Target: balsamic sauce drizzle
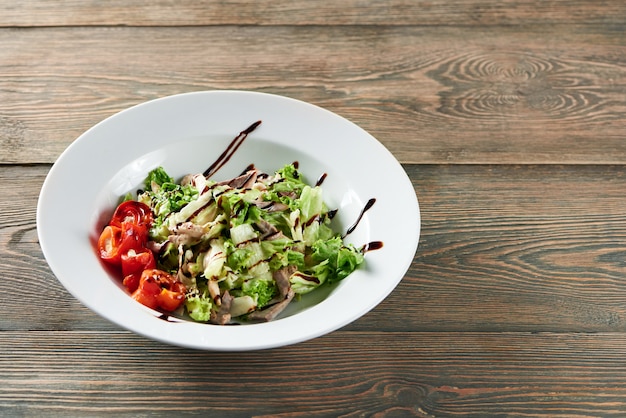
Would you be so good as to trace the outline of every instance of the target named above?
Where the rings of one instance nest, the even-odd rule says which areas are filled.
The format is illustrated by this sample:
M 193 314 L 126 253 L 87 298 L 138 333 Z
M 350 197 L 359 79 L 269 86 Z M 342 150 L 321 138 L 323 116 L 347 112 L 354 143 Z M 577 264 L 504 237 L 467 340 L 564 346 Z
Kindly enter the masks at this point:
M 347 230 L 345 234 L 342 238 L 344 238 L 355 230 L 365 213 L 367 211 L 373 206 L 376 201 L 375 197 L 368 200 L 368 201 L 361 212 L 359 216 L 353 225 L 349 228 Z
M 182 323 L 189 322 L 187 317 L 187 320 L 183 317 L 179 317 L 171 315 L 164 313 L 154 313 L 155 317 L 161 320 L 172 323 Z M 237 325 L 241 325 L 240 323 L 236 322 L 229 322 L 231 323 L 223 324 L 228 326 Z
M 369 251 L 377 250 L 382 248 L 383 246 L 383 242 L 381 241 L 373 241 L 366 244 L 361 247 L 361 252 L 364 254 Z
M 172 322 L 177 323 L 184 322 L 183 320 L 174 316 L 166 314 L 167 313 L 162 313 L 159 315 L 154 314 L 157 318 L 163 320 L 167 322 Z
M 203 175 L 208 179 L 218 171 L 222 167 L 229 161 L 232 156 L 250 133 L 254 131 L 261 123 L 263 121 L 259 120 L 251 125 L 237 136 L 233 140 L 222 154 L 218 158 L 208 169 L 204 171 Z
M 325 179 L 326 179 L 327 175 L 327 173 L 323 173 L 317 181 L 315 185 L 317 188 L 317 186 L 321 186 Z
M 240 176 L 242 176 L 251 171 L 255 169 L 255 165 L 254 164 L 250 164 L 241 172 Z

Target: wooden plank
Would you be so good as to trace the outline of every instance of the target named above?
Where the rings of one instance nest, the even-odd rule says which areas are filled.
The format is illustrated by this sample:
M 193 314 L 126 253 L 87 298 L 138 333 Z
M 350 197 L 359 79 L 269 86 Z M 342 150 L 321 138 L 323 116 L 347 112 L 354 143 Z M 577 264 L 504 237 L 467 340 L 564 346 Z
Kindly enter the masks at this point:
M 395 0 L 385 2 L 352 0 L 339 2 L 330 0 L 314 1 L 264 0 L 255 2 L 194 0 L 163 1 L 131 0 L 118 0 L 103 2 L 86 2 L 78 0 L 66 0 L 62 2 L 51 0 L 29 0 L 17 2 L 0 2 L 0 26 L 29 27 L 38 26 L 115 25 L 144 26 L 220 25 L 407 25 L 468 25 L 472 26 L 533 24 L 546 23 L 618 25 L 623 24 L 626 18 L 626 8 L 623 2 L 618 1 L 562 0 L 537 2 L 526 0 L 421 1 Z
M 624 210 L 625 167 L 583 166 L 407 166 L 421 205 L 422 232 L 416 257 L 407 275 L 393 294 L 361 321 L 354 323 L 351 329 L 525 331 L 626 331 L 626 265 L 623 260 L 626 243 L 626 228 Z
M 0 407 L 6 416 L 48 416 L 62 413 L 69 416 L 118 415 L 216 414 L 232 416 L 274 416 L 278 417 L 325 416 L 450 416 L 481 417 L 494 415 L 551 417 L 596 416 L 622 416 L 626 408 L 626 334 L 439 333 L 339 332 L 290 347 L 251 353 L 214 353 L 186 350 L 151 342 L 124 332 L 0 332 L 0 382 Z
M 36 210 L 38 196 L 45 177 L 49 170 L 49 166 L 22 167 L 18 166 L 0 166 L 0 214 L 0 276 L 3 284 L 0 288 L 0 297 L 7 298 L 0 306 L 0 331 L 9 330 L 90 329 L 115 330 L 120 329 L 109 323 L 87 309 L 69 294 L 52 273 L 39 246 L 36 227 Z
M 375 309 L 345 329 L 353 331 L 427 331 L 626 332 L 626 289 L 624 255 L 626 244 L 626 225 L 624 221 L 626 166 L 455 166 L 405 165 L 421 204 L 422 230 L 418 251 L 409 271 L 395 291 Z M 37 194 L 48 170 L 47 166 L 0 167 L 0 214 L 0 272 L 4 285 L 0 287 L 0 330 L 114 330 L 119 329 L 91 313 L 66 292 L 50 271 L 38 245 L 35 227 L 35 210 Z M 23 202 L 16 208 L 14 201 Z
M 254 90 L 286 95 L 325 107 L 357 123 L 377 137 L 402 163 L 622 163 L 626 161 L 626 47 L 624 31 L 579 27 L 469 28 L 294 27 L 228 27 L 186 28 L 58 28 L 31 30 L 0 30 L 0 163 L 51 163 L 83 131 L 113 113 L 143 101 L 181 92 L 218 89 Z

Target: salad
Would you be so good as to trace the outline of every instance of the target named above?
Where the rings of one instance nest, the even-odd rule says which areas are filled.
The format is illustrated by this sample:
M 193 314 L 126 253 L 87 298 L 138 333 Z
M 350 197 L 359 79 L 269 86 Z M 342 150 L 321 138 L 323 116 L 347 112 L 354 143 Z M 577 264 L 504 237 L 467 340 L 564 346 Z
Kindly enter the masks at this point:
M 240 322 L 271 321 L 295 299 L 320 287 L 341 281 L 363 263 L 366 246 L 358 248 L 346 243 L 341 235 L 331 229 L 330 223 L 336 211 L 329 209 L 324 202 L 320 185 L 309 185 L 299 173 L 297 163 L 292 163 L 269 175 L 250 165 L 240 176 L 226 181 L 214 181 L 204 174 L 187 175 L 177 183 L 162 166 L 152 170 L 147 176 L 144 189 L 125 197 L 100 235 L 97 248 L 101 259 L 118 270 L 123 283 L 134 299 L 151 308 L 180 315 L 188 315 L 192 320 L 223 325 L 236 321 Z

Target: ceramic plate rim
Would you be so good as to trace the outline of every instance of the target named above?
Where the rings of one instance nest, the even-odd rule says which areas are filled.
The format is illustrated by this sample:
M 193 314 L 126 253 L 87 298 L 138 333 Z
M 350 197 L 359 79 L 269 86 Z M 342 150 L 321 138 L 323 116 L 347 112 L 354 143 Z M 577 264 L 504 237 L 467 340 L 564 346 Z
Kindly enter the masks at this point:
M 214 90 L 183 93 L 147 101 L 121 111 L 101 121 L 83 133 L 63 151 L 46 176 L 37 202 L 37 231 L 41 248 L 52 271 L 62 285 L 79 301 L 97 314 L 119 326 L 154 340 L 183 347 L 219 351 L 239 351 L 271 348 L 298 343 L 335 331 L 370 311 L 392 292 L 405 275 L 414 258 L 420 235 L 420 213 L 418 200 L 408 176 L 398 161 L 377 139 L 349 120 L 321 107 L 289 97 L 266 93 L 236 90 Z M 352 273 L 326 300 L 297 314 L 268 323 L 236 326 L 218 326 L 188 322 L 167 322 L 113 287 L 101 278 L 107 276 L 94 270 L 95 251 L 84 248 L 86 235 L 93 242 L 93 229 L 103 215 L 96 210 L 111 205 L 111 181 L 130 165 L 150 164 L 151 149 L 140 135 L 152 133 L 150 145 L 156 144 L 158 151 L 182 138 L 193 138 L 197 135 L 212 135 L 218 138 L 230 139 L 256 119 L 264 120 L 259 129 L 262 145 L 286 147 L 334 167 L 345 155 L 355 155 L 342 170 L 355 170 L 360 178 L 345 180 L 349 187 L 350 198 L 361 204 L 371 197 L 377 198 L 375 209 L 365 214 L 366 234 L 372 241 L 384 234 L 383 249 L 366 254 L 368 268 Z M 106 192 L 88 190 L 90 177 L 78 174 L 88 155 L 99 155 L 88 167 Z M 110 150 L 123 145 L 128 147 L 129 157 L 108 170 L 106 163 L 115 153 Z M 335 146 L 333 154 L 319 155 L 309 140 L 315 136 L 322 144 Z M 84 211 L 73 218 L 60 211 L 69 201 Z M 218 114 L 211 115 L 212 125 L 203 126 L 198 116 L 205 107 Z M 73 269 L 63 251 L 70 250 L 82 255 L 80 263 Z M 89 288 L 94 292 L 101 292 L 99 297 L 86 293 L 87 286 L 80 276 L 97 276 Z M 72 187 L 82 188 L 89 197 L 83 201 L 73 195 Z M 359 299 L 348 306 L 339 302 L 348 295 Z M 300 129 L 302 139 L 295 143 L 286 140 Z M 58 223 L 68 223 L 65 236 L 61 237 Z M 397 230 L 389 216 L 403 220 Z M 169 116 L 171 126 L 155 116 Z M 129 174 L 120 184 L 136 181 Z M 363 164 L 369 165 L 374 174 L 364 170 Z M 391 192 L 388 182 L 394 185 L 396 193 Z M 71 225 L 71 219 L 77 219 L 76 225 Z M 347 204 L 352 211 L 353 202 Z

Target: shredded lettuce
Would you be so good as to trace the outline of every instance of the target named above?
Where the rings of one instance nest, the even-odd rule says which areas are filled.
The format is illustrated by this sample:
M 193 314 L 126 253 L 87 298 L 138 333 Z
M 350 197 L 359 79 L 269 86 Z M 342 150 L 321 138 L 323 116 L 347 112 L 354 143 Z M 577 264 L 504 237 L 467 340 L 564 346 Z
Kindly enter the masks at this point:
M 345 243 L 341 236 L 333 230 L 321 187 L 308 185 L 294 164 L 288 164 L 270 176 L 256 170 L 253 184 L 245 188 L 230 187 L 230 182 L 218 183 L 201 178 L 199 184 L 188 182 L 183 185 L 177 182 L 161 167 L 151 170 L 145 181 L 146 189 L 138 194 L 137 199 L 151 207 L 155 219 L 149 235 L 158 248 L 157 267 L 176 275 L 181 279 L 188 289 L 185 305 L 186 312 L 194 321 L 209 322 L 220 308 L 222 299 L 228 291 L 232 317 L 246 318 L 249 312 L 258 311 L 280 302 L 288 293 L 283 287 L 288 286 L 291 295 L 308 293 L 325 284 L 335 283 L 347 277 L 364 261 L 363 251 Z
M 278 289 L 275 282 L 273 280 L 255 279 L 251 279 L 244 282 L 242 286 L 242 293 L 251 297 L 255 302 L 258 308 L 262 308 L 268 305 L 268 304 L 278 293 Z
M 165 183 L 174 183 L 174 178 L 170 177 L 163 167 L 158 167 L 150 171 L 144 183 L 147 189 L 152 189 L 152 185 L 155 184 L 159 187 Z
M 213 306 L 211 299 L 205 296 L 192 295 L 186 297 L 185 306 L 189 316 L 196 321 L 205 322 L 210 320 L 211 310 Z
M 302 190 L 300 197 L 300 205 L 301 221 L 306 223 L 316 216 L 319 216 L 324 210 L 324 203 L 322 199 L 322 191 L 320 187 L 315 187 L 313 188 L 307 185 Z
M 152 239 L 161 241 L 167 239 L 168 231 L 167 225 L 164 224 L 165 219 L 171 214 L 179 211 L 191 202 L 196 200 L 199 194 L 197 190 L 190 185 L 183 186 L 174 182 L 173 178 L 168 175 L 162 167 L 158 167 L 150 172 L 145 182 L 146 190 L 138 195 L 138 200 L 150 206 L 155 217 L 150 233 Z
M 351 245 L 345 245 L 339 236 L 334 237 L 325 241 L 320 240 L 314 243 L 312 247 L 313 251 L 311 258 L 319 262 L 313 267 L 317 267 L 314 272 L 317 275 L 324 275 L 329 283 L 331 283 L 342 280 L 357 268 L 363 261 L 363 256 L 362 252 Z M 320 266 L 323 261 L 325 263 Z

